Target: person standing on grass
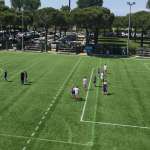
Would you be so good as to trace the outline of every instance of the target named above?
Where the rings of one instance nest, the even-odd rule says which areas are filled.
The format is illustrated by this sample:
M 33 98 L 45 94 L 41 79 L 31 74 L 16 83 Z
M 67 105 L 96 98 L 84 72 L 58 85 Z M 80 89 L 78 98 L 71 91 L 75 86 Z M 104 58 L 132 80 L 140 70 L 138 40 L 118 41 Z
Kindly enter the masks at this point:
M 21 72 L 20 77 L 21 84 L 23 85 L 25 80 L 25 76 L 24 72 Z
M 102 84 L 104 81 L 104 72 L 101 72 L 100 77 Z
M 79 94 L 80 92 L 80 90 L 77 85 L 74 89 L 75 93 L 75 98 L 78 99 L 80 98 Z
M 97 79 L 96 74 L 93 79 L 93 83 L 96 88 Z
M 24 83 L 27 83 L 28 79 L 28 75 L 26 71 L 24 71 Z
M 71 92 L 72 99 L 73 98 L 75 98 L 75 87 L 72 87 Z
M 102 88 L 103 92 L 104 95 L 108 95 L 108 85 L 107 81 L 104 81 L 103 84 Z
M 103 67 L 104 72 L 106 75 L 107 71 L 107 67 L 106 63 Z
M 88 87 L 88 82 L 87 77 L 84 77 L 83 80 L 83 87 L 86 91 Z
M 4 71 L 4 80 L 7 81 L 8 81 L 8 73 L 6 69 Z
M 102 69 L 98 68 L 98 77 L 100 77 L 101 70 Z

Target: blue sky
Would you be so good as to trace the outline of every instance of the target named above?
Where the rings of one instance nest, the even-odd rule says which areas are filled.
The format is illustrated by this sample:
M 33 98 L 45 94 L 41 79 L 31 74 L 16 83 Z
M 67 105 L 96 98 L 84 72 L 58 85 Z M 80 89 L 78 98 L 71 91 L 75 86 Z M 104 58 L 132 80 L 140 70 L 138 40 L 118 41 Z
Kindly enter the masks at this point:
M 133 0 L 104 0 L 104 7 L 106 7 L 110 9 L 111 9 L 112 12 L 116 14 L 114 15 L 126 15 L 128 13 L 129 9 L 129 8 L 126 3 L 128 2 L 126 1 L 130 1 L 132 2 Z M 42 7 L 47 7 L 51 6 L 52 7 L 59 8 L 63 5 L 64 5 L 68 4 L 68 0 L 41 0 L 42 3 Z M 137 3 L 135 4 L 137 5 L 133 6 L 132 11 L 135 12 L 141 10 L 146 10 L 145 5 L 146 7 L 146 1 L 148 0 L 134 0 Z M 78 0 L 72 0 L 72 8 L 76 7 L 76 1 Z M 5 0 L 6 4 L 6 5 L 10 5 L 10 0 Z

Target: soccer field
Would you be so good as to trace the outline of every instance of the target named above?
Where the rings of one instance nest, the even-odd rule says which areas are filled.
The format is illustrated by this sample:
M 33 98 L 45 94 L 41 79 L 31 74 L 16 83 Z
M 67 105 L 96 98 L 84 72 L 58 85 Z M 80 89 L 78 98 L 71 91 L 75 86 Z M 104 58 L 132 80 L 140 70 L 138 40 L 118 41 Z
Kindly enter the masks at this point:
M 84 150 L 150 150 L 150 85 L 150 60 L 146 59 L 129 59 L 101 58 L 81 56 L 73 56 L 46 54 L 28 53 L 2 52 L 0 54 L 0 72 L 1 76 L 0 85 L 0 150 Z M 104 96 L 101 91 L 100 82 L 97 83 L 97 87 L 94 87 L 93 82 L 93 77 L 97 72 L 97 68 L 105 64 L 105 62 L 108 66 L 108 73 L 107 77 L 109 85 L 109 96 Z M 80 94 L 82 98 L 82 101 L 76 101 L 70 97 L 70 92 L 72 85 L 78 85 L 81 89 Z M 27 71 L 29 76 L 29 85 L 21 85 L 19 76 L 21 71 Z M 84 76 L 87 76 L 89 81 L 89 87 L 86 93 L 82 88 L 82 80 Z M 2 72 L 4 67 L 6 67 L 8 71 L 9 82 L 2 80 Z

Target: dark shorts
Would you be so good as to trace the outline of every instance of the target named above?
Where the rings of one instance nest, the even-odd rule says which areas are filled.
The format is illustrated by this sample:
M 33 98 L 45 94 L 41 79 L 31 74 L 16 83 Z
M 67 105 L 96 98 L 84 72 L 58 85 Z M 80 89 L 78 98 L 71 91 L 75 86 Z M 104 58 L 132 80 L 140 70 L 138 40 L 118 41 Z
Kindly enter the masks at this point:
M 103 86 L 103 92 L 107 92 L 107 86 Z
M 72 96 L 75 96 L 75 91 L 70 92 L 72 93 Z

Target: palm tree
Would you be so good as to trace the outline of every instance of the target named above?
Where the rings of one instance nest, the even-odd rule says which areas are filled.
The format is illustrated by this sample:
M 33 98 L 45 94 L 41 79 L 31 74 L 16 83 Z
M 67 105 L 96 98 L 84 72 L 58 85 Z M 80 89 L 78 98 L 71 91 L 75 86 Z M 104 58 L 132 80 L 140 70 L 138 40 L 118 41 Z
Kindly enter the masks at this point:
M 19 10 L 20 12 L 23 5 L 23 0 L 11 0 L 11 5 L 13 8 Z
M 34 11 L 32 10 L 37 10 L 41 5 L 41 1 L 39 0 L 11 0 L 11 6 L 14 8 L 19 10 L 20 12 L 22 7 L 24 8 L 24 10 Z
M 146 6 L 147 9 L 150 9 L 150 0 L 148 0 Z

